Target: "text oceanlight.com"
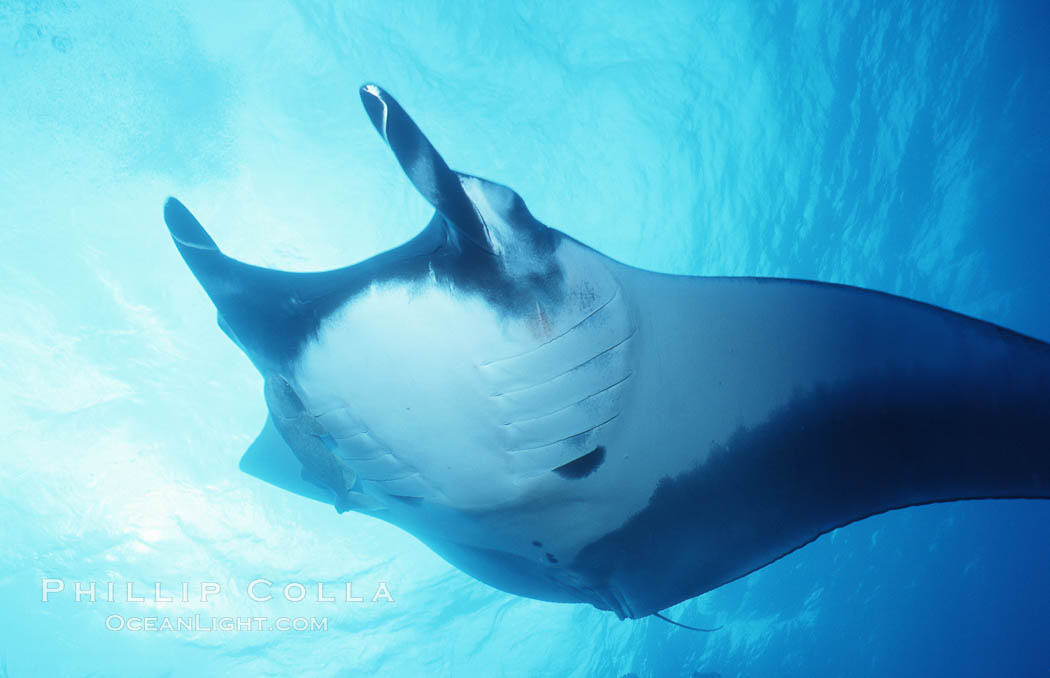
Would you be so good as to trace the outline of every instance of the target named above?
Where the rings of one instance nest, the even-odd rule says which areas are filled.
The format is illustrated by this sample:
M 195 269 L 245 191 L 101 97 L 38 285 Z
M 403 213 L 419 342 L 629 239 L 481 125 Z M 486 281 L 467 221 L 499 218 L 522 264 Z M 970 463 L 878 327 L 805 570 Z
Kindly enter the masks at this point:
M 229 632 L 254 631 L 328 631 L 328 617 L 210 617 L 199 615 L 180 617 L 138 617 L 113 614 L 105 618 L 105 627 L 110 631 L 159 632 L 179 631 L 188 632 L 203 632 L 220 631 Z

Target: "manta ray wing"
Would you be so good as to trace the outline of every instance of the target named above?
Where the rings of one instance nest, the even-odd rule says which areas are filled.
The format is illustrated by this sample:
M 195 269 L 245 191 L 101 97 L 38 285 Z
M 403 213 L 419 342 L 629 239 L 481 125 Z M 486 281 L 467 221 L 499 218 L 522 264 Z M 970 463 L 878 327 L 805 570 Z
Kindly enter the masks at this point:
M 681 278 L 631 270 L 622 272 L 624 285 L 640 308 L 639 351 L 647 357 L 636 371 L 641 401 L 626 444 L 640 446 L 650 463 L 632 467 L 633 477 L 651 491 L 644 505 L 613 530 L 580 550 L 571 565 L 594 585 L 608 590 L 613 609 L 623 616 L 643 616 L 699 594 L 758 569 L 835 528 L 886 510 L 968 498 L 1050 498 L 1050 345 L 990 324 L 907 299 L 851 287 L 790 280 L 734 278 Z

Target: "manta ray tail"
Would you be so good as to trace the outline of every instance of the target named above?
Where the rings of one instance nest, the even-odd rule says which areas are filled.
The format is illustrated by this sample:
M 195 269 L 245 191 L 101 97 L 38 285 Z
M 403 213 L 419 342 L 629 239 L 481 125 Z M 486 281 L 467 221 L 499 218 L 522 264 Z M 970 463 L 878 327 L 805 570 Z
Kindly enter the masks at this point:
M 659 613 L 654 613 L 653 616 L 673 625 L 690 630 L 700 632 L 714 632 L 723 628 L 723 624 L 717 627 L 711 628 L 703 628 L 687 625 L 673 620 Z

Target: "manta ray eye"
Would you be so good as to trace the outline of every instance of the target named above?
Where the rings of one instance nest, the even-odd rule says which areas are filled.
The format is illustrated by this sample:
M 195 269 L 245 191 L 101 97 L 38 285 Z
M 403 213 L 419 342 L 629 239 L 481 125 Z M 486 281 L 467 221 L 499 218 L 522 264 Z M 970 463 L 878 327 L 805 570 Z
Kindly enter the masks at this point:
M 484 202 L 495 212 L 505 217 L 517 215 L 525 208 L 525 203 L 518 193 L 507 186 L 479 178 L 471 177 L 470 179 L 473 183 L 470 188 L 484 196 Z

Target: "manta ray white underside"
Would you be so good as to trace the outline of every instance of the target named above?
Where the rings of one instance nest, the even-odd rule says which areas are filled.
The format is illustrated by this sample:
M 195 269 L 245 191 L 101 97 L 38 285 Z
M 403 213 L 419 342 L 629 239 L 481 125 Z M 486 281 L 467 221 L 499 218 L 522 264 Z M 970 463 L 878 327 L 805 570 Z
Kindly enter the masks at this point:
M 451 170 L 397 103 L 371 84 L 361 90 L 366 111 L 412 182 L 437 210 L 430 224 L 411 242 L 346 269 L 300 274 L 258 268 L 227 258 L 182 204 L 169 199 L 164 216 L 180 252 L 218 308 L 220 325 L 261 371 L 270 418 L 240 468 L 268 482 L 338 508 L 366 512 L 410 531 L 457 567 L 503 590 L 545 600 L 590 603 L 624 617 L 643 617 L 751 572 L 836 527 L 885 510 L 924 503 L 969 498 L 1050 497 L 1050 346 L 996 326 L 913 301 L 856 288 L 792 280 L 668 276 L 627 267 L 536 221 L 513 190 Z

